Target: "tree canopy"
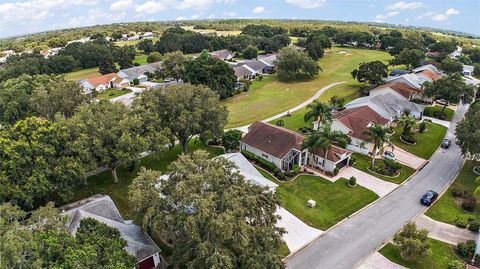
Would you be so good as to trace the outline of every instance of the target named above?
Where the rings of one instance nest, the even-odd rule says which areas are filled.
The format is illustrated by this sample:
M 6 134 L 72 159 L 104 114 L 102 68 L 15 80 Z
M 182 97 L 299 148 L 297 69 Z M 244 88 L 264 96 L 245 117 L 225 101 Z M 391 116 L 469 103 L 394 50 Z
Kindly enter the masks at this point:
M 460 74 L 451 74 L 453 75 L 445 76 L 440 79 L 430 83 L 426 83 L 424 90 L 425 95 L 440 100 L 440 99 L 445 101 L 442 111 L 444 111 L 449 103 L 457 103 L 461 101 L 464 103 L 468 103 L 472 101 L 474 96 L 475 92 L 473 88 L 466 85 L 462 78 Z
M 401 51 L 397 56 L 396 54 L 394 58 L 391 62 L 391 64 L 398 65 L 403 65 L 401 64 L 407 65 L 408 68 L 414 68 L 419 66 L 421 61 L 425 58 L 425 54 L 423 51 L 416 49 L 410 49 L 406 48 Z
M 157 71 L 159 76 L 164 79 L 174 79 L 178 81 L 179 79 L 186 80 L 186 69 L 188 64 L 191 60 L 190 58 L 179 51 L 170 52 L 163 55 L 163 59 L 161 68 Z M 151 54 L 152 56 L 155 52 Z
M 317 63 L 313 59 L 309 57 L 307 53 L 291 48 L 286 47 L 286 48 L 281 49 L 277 55 L 276 67 L 279 79 L 287 81 L 302 79 L 309 79 L 318 74 L 320 69 Z
M 407 260 L 414 260 L 423 257 L 429 253 L 430 249 L 430 245 L 428 241 L 428 234 L 427 230 L 417 230 L 415 223 L 407 223 L 400 232 L 396 234 L 393 240 L 395 244 L 399 246 L 401 256 Z
M 384 64 L 380 61 L 373 61 L 371 62 L 361 63 L 358 69 L 353 70 L 351 73 L 352 77 L 356 79 L 360 82 L 366 82 L 370 84 L 377 85 L 381 84 L 383 78 L 388 76 L 388 66 Z
M 480 157 L 480 103 L 478 101 L 471 105 L 465 116 L 457 126 L 455 134 L 456 134 L 457 143 L 460 147 L 464 156 L 471 158 L 476 158 Z
M 441 62 L 441 66 L 440 67 L 445 73 L 450 74 L 457 73 L 462 74 L 463 70 L 463 66 L 462 63 L 456 60 L 455 60 L 448 57 Z
M 279 217 L 275 215 L 279 202 L 275 195 L 263 187 L 247 182 L 242 175 L 237 172 L 234 164 L 222 158 L 210 159 L 205 151 L 197 151 L 188 155 L 183 155 L 168 168 L 170 172 L 165 179 L 159 179 L 159 172 L 142 170 L 129 188 L 129 198 L 137 221 L 144 226 L 168 236 L 174 246 L 172 261 L 174 268 L 285 268 L 278 250 L 283 243 L 281 239 L 282 229 L 275 226 Z

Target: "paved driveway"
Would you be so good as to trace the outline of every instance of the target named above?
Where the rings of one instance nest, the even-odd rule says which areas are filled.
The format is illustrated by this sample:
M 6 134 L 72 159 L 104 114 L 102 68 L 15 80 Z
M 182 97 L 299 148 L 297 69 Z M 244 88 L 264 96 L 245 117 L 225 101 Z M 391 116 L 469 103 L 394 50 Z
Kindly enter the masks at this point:
M 352 167 L 346 167 L 341 170 L 337 176 L 330 178 L 326 177 L 328 180 L 335 181 L 340 178 L 344 178 L 348 179 L 353 176 L 357 179 L 357 184 L 371 190 L 376 193 L 379 197 L 383 197 L 399 186 L 393 183 L 382 180 L 362 171 Z
M 317 229 L 309 226 L 296 217 L 285 209 L 281 207 L 277 210 L 276 214 L 282 218 L 277 222 L 277 227 L 282 227 L 287 231 L 282 238 L 286 242 L 288 247 L 292 253 L 296 252 L 319 236 L 324 232 Z
M 401 163 L 416 169 L 419 169 L 427 160 L 424 159 L 410 153 L 395 145 L 393 153 L 395 154 L 395 156 L 396 160 Z
M 386 258 L 378 252 L 374 252 L 365 259 L 364 262 L 356 269 L 409 269 L 405 267 L 392 262 Z
M 429 237 L 454 245 L 460 242 L 464 242 L 470 239 L 476 240 L 478 236 L 477 233 L 472 232 L 467 229 L 462 229 L 450 224 L 445 223 L 434 220 L 425 215 L 422 214 L 415 219 L 415 222 L 419 228 L 425 229 L 429 231 Z
M 287 268 L 317 269 L 348 269 L 355 268 L 365 258 L 383 245 L 399 230 L 408 222 L 425 211 L 426 207 L 419 203 L 419 198 L 424 194 L 425 190 L 431 189 L 440 193 L 446 189 L 454 179 L 464 163 L 459 147 L 453 142 L 449 150 L 436 152 L 431 159 L 429 164 L 415 175 L 408 181 L 383 198 L 379 200 L 369 207 L 341 223 L 325 233 L 306 247 L 286 259 Z M 468 107 L 463 105 L 458 107 L 453 122 L 455 123 L 460 121 Z M 448 134 L 453 136 L 455 124 L 448 129 Z

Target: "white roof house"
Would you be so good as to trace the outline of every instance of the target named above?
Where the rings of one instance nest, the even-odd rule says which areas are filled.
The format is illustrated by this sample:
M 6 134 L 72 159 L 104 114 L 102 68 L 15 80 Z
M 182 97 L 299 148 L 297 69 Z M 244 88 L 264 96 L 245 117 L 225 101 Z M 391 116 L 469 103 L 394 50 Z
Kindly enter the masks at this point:
M 253 184 L 263 186 L 261 187 L 266 187 L 271 191 L 275 191 L 276 187 L 279 185 L 265 178 L 241 153 L 228 153 L 218 156 L 232 162 L 238 167 L 238 172 L 245 177 L 245 179 Z
M 473 75 L 474 67 L 475 66 L 469 65 L 463 65 L 463 75 L 471 76 Z
M 428 65 L 424 65 L 416 68 L 411 71 L 414 73 L 420 72 L 424 70 L 429 70 L 435 73 L 440 74 L 440 70 L 439 72 L 438 68 L 431 64 L 426 64 Z
M 417 89 L 421 89 L 423 83 L 416 74 L 412 74 L 408 73 L 410 74 L 399 75 L 401 76 L 389 77 L 385 78 L 385 82 L 401 82 L 406 84 L 412 87 Z

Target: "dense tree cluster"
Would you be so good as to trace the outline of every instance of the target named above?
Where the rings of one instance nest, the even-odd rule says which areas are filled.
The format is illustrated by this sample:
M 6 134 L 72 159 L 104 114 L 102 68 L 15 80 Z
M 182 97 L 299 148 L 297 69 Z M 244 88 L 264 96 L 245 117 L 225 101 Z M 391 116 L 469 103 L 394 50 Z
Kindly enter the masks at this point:
M 373 62 L 361 63 L 358 69 L 353 70 L 351 73 L 352 77 L 360 82 L 366 82 L 374 85 L 378 85 L 382 82 L 382 78 L 388 76 L 388 66 L 380 61 L 371 61 Z
M 444 100 L 444 105 L 442 111 L 444 111 L 448 104 L 461 102 L 465 103 L 469 103 L 473 100 L 475 93 L 474 88 L 466 85 L 460 74 L 454 72 L 454 74 L 442 77 L 441 79 L 431 82 L 426 82 L 425 85 L 424 92 L 426 96 L 432 97 L 438 100 Z
M 316 61 L 309 57 L 307 53 L 291 48 L 286 47 L 280 50 L 277 57 L 276 67 L 279 79 L 287 81 L 302 79 L 309 79 L 318 74 L 320 68 L 319 67 Z
M 430 35 L 423 34 L 411 35 L 405 37 L 399 30 L 393 30 L 388 33 L 379 35 L 378 39 L 381 45 L 381 48 L 386 50 L 392 55 L 396 55 L 400 53 L 405 49 L 412 49 L 425 50 L 426 46 L 432 43 L 432 38 Z M 435 42 L 435 39 L 433 39 L 433 42 Z
M 455 134 L 457 138 L 457 142 L 461 149 L 463 155 L 469 158 L 479 158 L 480 156 L 480 102 L 476 101 L 476 102 L 472 104 L 466 114 L 464 119 L 457 125 Z
M 338 44 L 345 45 L 350 45 L 362 47 L 366 47 L 370 48 L 375 47 L 376 43 L 376 39 L 374 35 L 370 33 L 364 32 L 360 32 L 338 31 L 332 38 L 333 41 Z
M 0 206 L 0 243 L 0 254 L 0 263 L 3 268 L 11 268 L 15 269 L 26 268 L 109 268 L 128 269 L 136 267 L 136 259 L 123 249 L 128 243 L 121 237 L 119 231 L 90 218 L 82 219 L 74 237 L 69 233 L 64 219 L 50 202 L 47 206 L 35 210 L 28 219 L 27 213 L 15 206 L 5 203 Z
M 415 68 L 421 65 L 421 61 L 425 58 L 425 53 L 422 51 L 418 49 L 412 49 L 404 48 L 400 53 L 395 55 L 393 60 L 392 58 L 390 64 L 397 65 L 406 65 L 408 69 L 409 68 Z

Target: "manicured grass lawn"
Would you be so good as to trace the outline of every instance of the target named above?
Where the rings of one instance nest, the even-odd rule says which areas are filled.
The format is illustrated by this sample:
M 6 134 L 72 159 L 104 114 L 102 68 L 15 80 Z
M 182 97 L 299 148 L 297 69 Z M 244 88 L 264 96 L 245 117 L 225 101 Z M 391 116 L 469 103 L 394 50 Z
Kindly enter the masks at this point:
M 324 103 L 328 103 L 332 96 L 336 95 L 345 98 L 347 103 L 359 97 L 358 89 L 360 85 L 359 83 L 354 81 L 350 81 L 350 82 L 343 84 L 338 85 L 331 88 L 324 92 L 317 100 Z M 297 132 L 299 128 L 305 127 L 312 128 L 313 124 L 311 121 L 307 122 L 304 121 L 304 115 L 308 110 L 306 107 L 291 113 L 290 116 L 283 117 L 281 118 L 284 122 L 285 125 L 283 127 Z M 278 120 L 279 119 L 269 122 L 274 125 Z
M 90 177 L 87 180 L 87 185 L 75 191 L 75 195 L 70 202 L 76 201 L 90 196 L 96 194 L 105 194 L 111 197 L 124 217 L 128 219 L 130 210 L 129 207 L 127 194 L 128 192 L 128 187 L 139 171 L 140 167 L 130 170 L 126 167 L 121 167 L 117 169 L 117 174 L 119 178 L 119 183 L 115 184 L 112 181 L 112 177 L 110 171 L 106 171 Z M 176 160 L 178 156 L 182 153 L 181 147 L 177 145 L 172 149 L 168 151 L 157 153 L 141 159 L 140 166 L 159 171 L 166 172 L 169 164 Z M 189 150 L 190 152 L 201 149 L 207 150 L 212 157 L 223 154 L 223 149 L 214 147 L 207 146 L 196 140 L 190 142 Z
M 416 132 L 415 137 L 417 140 L 416 145 L 409 145 L 405 143 L 400 140 L 400 136 L 402 132 L 402 127 L 395 128 L 395 134 L 391 137 L 391 141 L 397 146 L 415 155 L 425 159 L 429 159 L 432 156 L 439 146 L 445 135 L 447 131 L 447 128 L 441 125 L 433 123 L 427 123 L 427 130 L 423 133 Z
M 425 116 L 434 117 L 433 114 L 434 112 L 438 111 L 442 111 L 443 107 L 444 106 L 434 105 L 436 106 L 431 106 L 425 107 L 424 114 Z M 452 119 L 455 111 L 447 107 L 444 111 L 446 115 L 446 119 L 444 120 L 451 121 Z
M 394 183 L 399 184 L 403 182 L 412 175 L 415 171 L 416 170 L 412 168 L 405 165 L 401 164 L 402 168 L 400 170 L 400 175 L 396 177 L 389 177 L 381 175 L 377 173 L 372 172 L 368 169 L 366 169 L 370 166 L 371 162 L 371 157 L 367 156 L 361 154 L 355 153 L 353 155 L 356 159 L 356 161 L 353 166 L 353 167 L 383 180 Z M 376 160 L 376 164 L 382 162 L 382 160 Z
M 125 90 L 109 89 L 102 92 L 97 95 L 97 99 L 102 100 L 108 100 L 128 93 L 131 91 Z
M 301 175 L 294 180 L 289 182 L 280 182 L 276 181 L 279 185 L 276 190 L 280 198 L 281 205 L 290 212 L 307 224 L 318 229 L 325 230 L 377 199 L 379 197 L 373 192 L 360 186 L 353 187 L 349 187 L 346 179 L 341 178 L 335 182 L 331 182 L 323 178 L 309 175 Z M 307 201 L 311 199 L 315 200 L 317 204 L 315 208 L 308 208 Z
M 137 55 L 134 60 L 134 62 L 135 62 L 141 65 L 147 64 L 147 59 L 148 55 L 144 54 L 140 54 L 142 55 Z
M 77 80 L 95 77 L 101 75 L 98 70 L 98 67 L 94 67 L 92 68 L 84 69 L 68 73 L 66 73 L 66 76 L 65 76 L 67 80 Z
M 391 261 L 411 269 L 447 269 L 450 262 L 454 260 L 461 260 L 455 253 L 453 246 L 443 242 L 433 239 L 429 239 L 430 247 L 431 252 L 426 256 L 419 260 L 409 261 L 405 260 L 401 257 L 400 252 L 396 246 L 390 243 L 383 247 L 379 252 L 384 256 Z
M 229 120 L 226 128 L 236 127 L 244 125 L 273 116 L 289 109 L 301 103 L 310 98 L 319 90 L 323 87 L 331 83 L 343 81 L 351 82 L 353 80 L 350 73 L 354 69 L 362 62 L 377 60 L 386 62 L 392 58 L 388 53 L 382 51 L 334 47 L 331 49 L 326 50 L 324 57 L 320 59 L 319 64 L 323 71 L 311 80 L 306 81 L 284 82 L 279 81 L 276 75 L 266 76 L 259 86 L 255 85 L 257 82 L 253 83 L 249 91 L 228 99 L 223 102 L 229 111 Z M 338 94 L 343 88 L 336 88 L 340 91 L 335 94 Z
M 135 40 L 119 41 L 115 42 L 115 46 L 116 45 L 120 47 L 122 47 L 128 45 L 135 45 L 141 41 L 141 39 L 139 40 Z M 152 39 L 153 43 L 155 43 L 160 38 L 156 37 Z
M 286 243 L 284 241 L 283 244 L 280 249 L 279 254 L 283 257 L 285 257 L 289 255 L 290 253 L 290 251 Z
M 458 214 L 471 214 L 477 217 L 477 219 L 480 219 L 480 207 L 477 202 L 477 206 L 473 213 L 465 210 L 457 203 L 452 194 L 452 189 L 458 189 L 467 191 L 472 194 L 477 186 L 476 186 L 474 181 L 476 177 L 472 170 L 475 165 L 480 165 L 480 163 L 472 161 L 466 161 L 461 171 L 457 177 L 454 182 L 447 191 L 443 195 L 426 213 L 426 215 L 436 220 L 454 225 Z

